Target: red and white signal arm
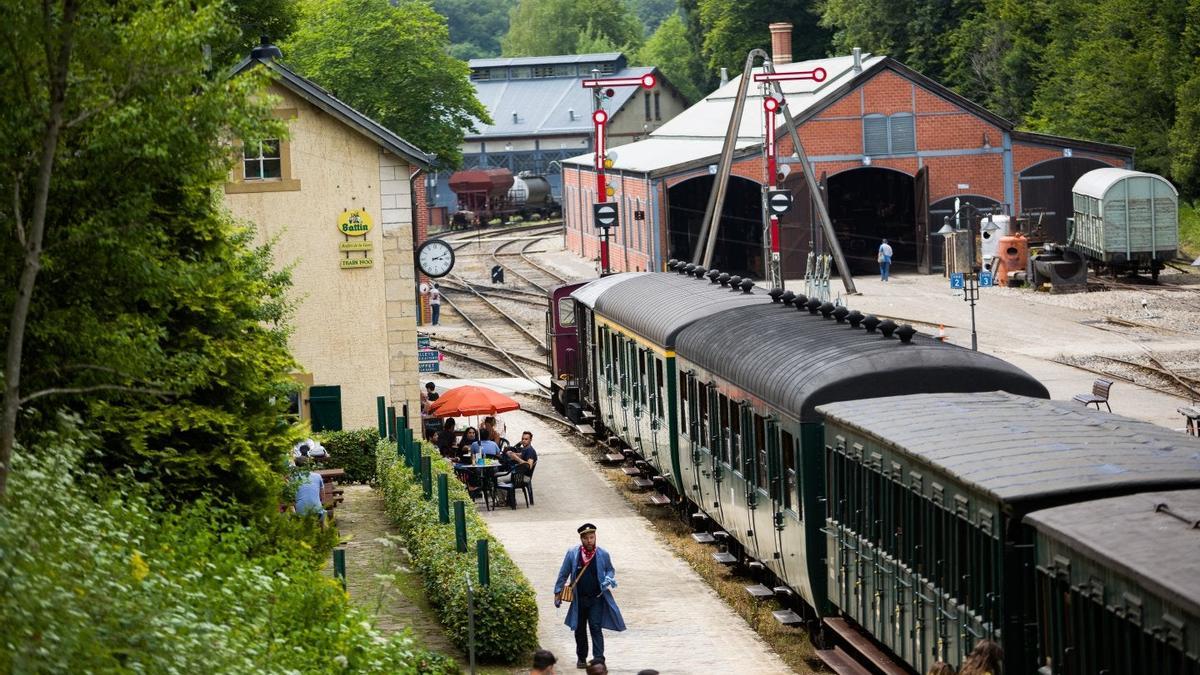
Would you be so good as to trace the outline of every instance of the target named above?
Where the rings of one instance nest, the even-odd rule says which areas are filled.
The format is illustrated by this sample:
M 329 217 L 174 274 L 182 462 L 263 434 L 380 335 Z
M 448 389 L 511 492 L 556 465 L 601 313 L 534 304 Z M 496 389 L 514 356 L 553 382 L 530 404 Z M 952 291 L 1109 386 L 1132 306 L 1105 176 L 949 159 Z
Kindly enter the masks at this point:
M 631 86 L 640 86 L 649 90 L 657 85 L 657 79 L 653 73 L 647 73 L 638 77 L 627 77 L 588 79 L 582 81 L 583 88 L 608 87 Z
M 608 116 L 606 112 L 601 109 L 594 112 L 592 117 L 595 124 L 602 125 L 606 123 Z

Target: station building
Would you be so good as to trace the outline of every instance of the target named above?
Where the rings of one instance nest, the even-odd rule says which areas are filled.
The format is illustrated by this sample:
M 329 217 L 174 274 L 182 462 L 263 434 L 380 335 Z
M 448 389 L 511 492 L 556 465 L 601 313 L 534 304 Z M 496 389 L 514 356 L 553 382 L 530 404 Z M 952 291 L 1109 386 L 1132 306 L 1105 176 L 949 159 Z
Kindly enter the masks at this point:
M 563 160 L 593 149 L 593 91 L 582 87 L 582 80 L 598 77 L 639 77 L 652 72 L 660 83 L 651 91 L 635 87 L 616 88 L 604 107 L 611 115 L 607 145 L 613 147 L 644 138 L 686 108 L 688 102 L 655 67 L 631 67 L 621 52 L 574 55 L 473 59 L 469 61 L 471 82 L 478 98 L 490 114 L 494 124 L 480 126 L 465 137 L 462 149 L 464 160 L 462 168 L 508 168 L 515 175 L 525 171 L 546 176 L 555 197 L 562 198 L 560 166 Z M 432 205 L 453 211 L 457 200 L 448 183 L 451 170 L 429 176 Z
M 414 271 L 413 241 L 424 234 L 414 230 L 414 199 L 423 200 L 424 186 L 416 174 L 429 166 L 430 158 L 422 151 L 279 62 L 279 49 L 265 44 L 236 66 L 236 73 L 263 66 L 271 75 L 268 93 L 277 99 L 274 115 L 288 123 L 287 138 L 242 140 L 242 155 L 224 187 L 224 201 L 234 216 L 257 225 L 256 244 L 272 243 L 276 267 L 291 269 L 294 312 L 289 347 L 303 370 L 295 375 L 306 387 L 294 411 L 311 421 L 314 430 L 371 427 L 377 424 L 377 396 L 383 395 L 398 409 L 419 410 L 416 277 Z
M 785 96 L 844 253 L 854 273 L 876 268 L 874 255 L 881 238 L 887 237 L 895 250 L 894 267 L 928 273 L 944 265 L 943 239 L 933 233 L 963 204 L 1031 219 L 1049 240 L 1066 241 L 1072 186 L 1077 178 L 1091 169 L 1109 166 L 1132 168 L 1133 150 L 1127 147 L 1016 130 L 1015 125 L 888 56 L 861 54 L 790 63 L 790 24 L 773 24 L 773 60 L 777 72 L 825 69 L 826 80 L 782 82 Z M 610 267 L 615 271 L 658 270 L 671 258 L 692 259 L 740 80 L 740 75 L 637 142 L 621 147 L 607 178 L 619 208 L 620 224 L 610 242 Z M 734 160 L 712 267 L 763 279 L 761 193 L 765 175 L 763 99 L 758 85 L 752 83 L 736 141 Z M 777 134 L 781 173 L 792 169 L 779 185 L 792 191 L 795 206 L 781 221 L 782 266 L 785 279 L 803 276 L 808 251 L 823 250 L 823 233 L 781 114 Z M 597 201 L 592 157 L 584 153 L 563 162 L 564 207 L 568 248 L 587 258 L 598 258 L 599 233 L 592 223 L 591 205 Z

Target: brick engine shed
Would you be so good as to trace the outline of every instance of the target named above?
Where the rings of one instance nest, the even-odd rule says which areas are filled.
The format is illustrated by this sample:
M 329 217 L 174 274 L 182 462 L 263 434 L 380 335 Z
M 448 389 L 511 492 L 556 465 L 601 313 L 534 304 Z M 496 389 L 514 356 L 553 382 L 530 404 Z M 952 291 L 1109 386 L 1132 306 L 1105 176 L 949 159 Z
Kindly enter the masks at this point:
M 943 266 L 942 239 L 934 234 L 958 203 L 1029 218 L 1040 225 L 1046 240 L 1066 241 L 1072 185 L 1082 173 L 1105 166 L 1133 168 L 1133 148 L 1021 131 L 1013 124 L 891 58 L 858 54 L 794 63 L 783 57 L 777 40 L 774 61 L 777 72 L 825 68 L 826 81 L 784 81 L 784 92 L 842 247 L 855 273 L 875 269 L 874 253 L 882 236 L 894 247 L 896 267 L 928 273 Z M 657 270 L 670 258 L 692 258 L 739 82 L 737 77 L 638 142 L 617 148 L 613 168 L 606 173 L 621 215 L 611 242 L 612 271 Z M 764 279 L 760 200 L 764 180 L 762 96 L 752 83 L 740 127 L 713 266 L 726 271 Z M 783 273 L 786 278 L 802 277 L 807 252 L 824 244 L 809 192 L 780 115 L 778 154 L 782 171 L 791 171 L 780 184 L 793 192 L 795 206 L 782 220 Z M 598 230 L 593 227 L 591 205 L 596 202 L 593 156 L 583 155 L 563 161 L 563 198 L 568 248 L 590 259 L 599 256 Z

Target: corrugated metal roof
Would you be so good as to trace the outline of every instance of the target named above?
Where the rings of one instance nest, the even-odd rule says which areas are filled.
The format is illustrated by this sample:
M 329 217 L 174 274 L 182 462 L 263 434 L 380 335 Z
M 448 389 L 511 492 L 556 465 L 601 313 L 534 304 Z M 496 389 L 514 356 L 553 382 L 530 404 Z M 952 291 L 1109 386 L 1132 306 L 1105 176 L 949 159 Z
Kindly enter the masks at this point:
M 423 168 L 431 168 L 432 157 L 380 124 L 337 98 L 314 82 L 298 74 L 271 58 L 246 57 L 232 70 L 235 75 L 257 64 L 262 64 L 278 76 L 278 82 L 319 108 L 339 119 L 344 123 L 398 156 L 402 157 Z
M 1072 548 L 1144 586 L 1172 604 L 1180 604 L 1195 617 L 1200 617 L 1200 585 L 1197 581 L 1197 554 L 1200 550 L 1200 530 L 1190 525 L 1200 519 L 1200 490 L 1146 493 L 1069 505 L 1035 512 L 1025 518 L 1048 538 L 1067 543 Z
M 489 126 L 476 126 L 479 130 L 468 135 L 467 139 L 486 139 L 490 137 L 523 137 L 543 135 L 588 134 L 592 131 L 592 91 L 581 87 L 581 77 L 543 78 L 485 81 L 473 81 L 477 96 L 492 117 L 494 124 Z M 619 87 L 614 89 L 615 95 L 604 107 L 613 115 L 640 89 L 636 87 Z M 661 78 L 654 67 L 635 67 L 623 69 L 605 77 L 638 77 L 653 72 Z M 573 110 L 575 114 L 573 120 L 569 112 Z M 515 112 L 518 121 L 512 121 Z
M 917 334 L 909 344 L 836 321 L 763 298 L 752 306 L 731 309 L 681 330 L 675 343 L 679 357 L 719 376 L 806 421 L 816 420 L 815 406 L 834 401 L 933 392 L 1009 391 L 1026 395 L 1048 397 L 1045 387 L 1019 368 L 987 354 L 945 344 L 929 336 Z
M 676 335 L 692 322 L 712 316 L 724 310 L 750 303 L 761 303 L 767 298 L 762 290 L 748 294 L 702 280 L 676 273 L 649 273 L 612 286 L 600 294 L 595 304 L 596 313 L 665 348 L 674 348 Z
M 469 68 L 506 67 L 532 65 L 574 64 L 583 63 L 615 61 L 622 57 L 622 52 L 609 52 L 573 55 L 559 55 L 524 57 L 503 57 L 472 59 L 468 61 Z
M 1097 199 L 1103 199 L 1109 189 L 1121 181 L 1133 177 L 1141 177 L 1161 182 L 1167 185 L 1177 197 L 1178 192 L 1171 183 L 1159 175 L 1110 167 L 1092 170 L 1084 174 L 1077 180 L 1072 189 L 1073 192 L 1093 197 Z
M 1200 487 L 1200 440 L 1150 423 L 1088 409 L 1074 402 L 1048 401 L 994 392 L 973 394 L 930 394 L 840 402 L 818 407 L 828 420 L 846 425 L 901 452 L 944 471 L 1004 502 L 1024 502 L 1045 506 L 1151 490 L 1170 490 Z
M 624 272 L 603 277 L 591 282 L 571 293 L 571 297 L 575 299 L 590 309 L 594 309 L 596 302 L 600 295 L 613 286 L 638 276 L 648 274 L 648 272 Z
M 702 100 L 668 121 L 651 133 L 648 139 L 619 147 L 614 169 L 648 172 L 679 165 L 718 155 L 728 127 L 741 78 L 740 74 Z M 800 118 L 811 109 L 826 102 L 843 86 L 860 74 L 854 67 L 854 56 L 843 56 L 785 64 L 777 67 L 776 73 L 825 68 L 827 79 L 820 83 L 806 80 L 786 81 L 781 83 L 792 117 Z M 755 94 L 758 85 L 751 83 L 751 94 L 745 102 L 736 147 L 745 148 L 761 145 L 763 136 L 762 98 Z M 862 73 L 883 63 L 886 57 L 863 55 L 862 60 Z M 590 155 L 581 155 L 564 161 L 564 163 L 591 165 L 592 160 Z M 710 150 L 714 141 L 717 149 Z M 780 116 L 780 129 L 784 125 Z M 763 72 L 760 67 L 753 72 Z

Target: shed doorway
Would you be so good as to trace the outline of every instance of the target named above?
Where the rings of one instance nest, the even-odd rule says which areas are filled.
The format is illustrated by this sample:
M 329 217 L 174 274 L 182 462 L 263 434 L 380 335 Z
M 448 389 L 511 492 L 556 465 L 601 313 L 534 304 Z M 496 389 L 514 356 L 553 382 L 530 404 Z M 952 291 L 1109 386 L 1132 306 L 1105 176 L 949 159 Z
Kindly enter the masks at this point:
M 827 177 L 827 191 L 830 217 L 841 247 L 853 274 L 863 274 L 878 271 L 876 256 L 881 239 L 887 238 L 893 249 L 893 266 L 915 270 L 919 262 L 919 249 L 916 223 L 914 178 L 902 172 L 884 168 L 864 167 L 850 170 Z
M 762 236 L 761 185 L 755 182 L 738 176 L 730 176 L 711 266 L 732 275 L 747 276 L 756 279 L 765 279 L 765 272 L 762 257 Z M 668 189 L 668 257 L 691 262 L 698 243 L 705 211 L 715 180 L 713 175 L 703 175 L 682 182 Z

